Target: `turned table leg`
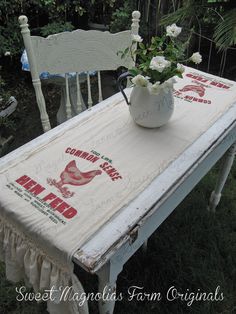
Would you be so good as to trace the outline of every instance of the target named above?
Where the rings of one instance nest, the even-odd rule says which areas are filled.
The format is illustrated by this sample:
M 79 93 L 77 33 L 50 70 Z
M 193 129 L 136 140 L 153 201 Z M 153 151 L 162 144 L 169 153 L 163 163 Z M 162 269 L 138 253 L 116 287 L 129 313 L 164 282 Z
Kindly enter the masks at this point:
M 4 138 L 1 134 L 1 131 L 0 134 L 0 158 L 1 156 L 4 152 L 9 144 L 13 141 L 13 136 L 9 136 L 8 138 Z
M 148 244 L 148 240 L 147 240 L 143 243 L 142 248 L 142 250 L 145 255 L 147 252 Z
M 227 152 L 224 158 L 223 164 L 219 174 L 219 176 L 216 184 L 215 189 L 212 193 L 209 201 L 208 210 L 215 212 L 215 210 L 220 200 L 222 191 L 230 171 L 233 164 L 235 154 L 236 150 L 236 143 L 234 143 Z
M 99 313 L 102 314 L 112 314 L 114 310 L 116 298 L 118 297 L 116 293 L 116 282 L 118 274 L 120 273 L 122 269 L 122 265 L 114 263 L 111 262 L 113 261 L 110 261 L 101 268 L 97 273 L 99 279 L 98 292 L 103 296 L 99 301 Z

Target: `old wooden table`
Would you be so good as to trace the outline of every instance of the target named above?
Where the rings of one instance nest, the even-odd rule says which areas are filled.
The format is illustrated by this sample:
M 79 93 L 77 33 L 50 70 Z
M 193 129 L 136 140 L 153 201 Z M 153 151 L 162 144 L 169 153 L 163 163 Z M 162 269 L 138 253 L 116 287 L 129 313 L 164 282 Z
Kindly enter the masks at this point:
M 233 162 L 235 151 L 236 129 L 236 103 L 235 103 L 223 114 L 200 136 L 178 155 L 179 156 L 164 169 L 142 192 L 117 214 L 106 222 L 73 256 L 73 261 L 89 273 L 97 274 L 99 278 L 99 290 L 102 292 L 105 287 L 110 289 L 111 293 L 115 291 L 117 277 L 122 270 L 124 264 L 141 246 L 145 244 L 148 238 L 169 215 L 200 180 L 226 152 L 225 161 L 221 172 L 219 176 L 219 180 L 211 197 L 208 209 L 214 211 L 220 199 L 221 192 Z M 119 93 L 104 101 L 98 105 L 84 112 L 43 135 L 4 157 L 1 161 L 1 166 L 4 167 L 11 163 L 14 159 L 22 155 L 26 155 L 39 146 L 49 143 L 51 139 L 59 136 L 64 133 L 70 128 L 77 125 L 81 122 L 107 107 L 112 103 L 124 103 L 123 96 Z M 99 303 L 100 313 L 112 313 L 116 302 L 112 301 L 102 302 Z
M 102 292 L 104 288 L 115 291 L 117 278 L 127 260 L 143 245 L 145 249 L 146 241 L 150 236 L 188 194 L 201 179 L 225 153 L 225 158 L 222 167 L 215 189 L 212 193 L 207 210 L 214 212 L 216 207 L 220 200 L 222 190 L 225 183 L 233 162 L 236 149 L 236 102 L 233 107 L 227 112 L 217 121 L 188 148 L 163 172 L 134 200 L 129 204 L 125 210 L 108 223 L 89 241 L 74 255 L 74 262 L 90 273 L 96 273 L 99 277 L 99 290 Z M 100 313 L 113 313 L 115 302 L 100 302 Z M 122 96 L 118 94 L 113 97 L 118 98 Z M 100 105 L 106 105 L 107 101 Z

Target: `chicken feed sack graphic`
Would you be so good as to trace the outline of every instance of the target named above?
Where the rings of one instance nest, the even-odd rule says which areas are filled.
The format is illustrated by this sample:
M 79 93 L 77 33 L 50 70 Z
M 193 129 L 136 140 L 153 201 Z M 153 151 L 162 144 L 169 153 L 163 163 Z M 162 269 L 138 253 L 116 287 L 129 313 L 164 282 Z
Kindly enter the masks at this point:
M 65 198 L 72 197 L 74 194 L 74 192 L 70 192 L 67 187 L 62 187 L 65 185 L 69 185 L 80 186 L 86 184 L 87 184 L 93 180 L 95 176 L 99 175 L 103 172 L 100 170 L 94 170 L 82 173 L 77 166 L 75 160 L 72 161 L 68 163 L 65 168 L 60 175 L 60 179 L 58 182 L 54 179 L 47 179 L 47 181 L 50 185 L 54 185 L 62 195 Z
M 25 236 L 30 238 L 36 246 L 40 248 L 53 260 L 58 260 L 65 265 L 79 248 L 120 211 L 124 211 L 129 204 L 134 199 L 173 161 L 217 120 L 236 100 L 236 83 L 223 79 L 187 67 L 183 79 L 179 79 L 174 86 L 175 104 L 175 110 L 170 122 L 161 128 L 151 129 L 143 128 L 135 124 L 123 99 L 110 104 L 95 111 L 93 115 L 86 115 L 76 125 L 65 130 L 51 138 L 50 141 L 19 157 L 6 169 L 0 169 L 1 180 L 0 187 L 0 218 Z

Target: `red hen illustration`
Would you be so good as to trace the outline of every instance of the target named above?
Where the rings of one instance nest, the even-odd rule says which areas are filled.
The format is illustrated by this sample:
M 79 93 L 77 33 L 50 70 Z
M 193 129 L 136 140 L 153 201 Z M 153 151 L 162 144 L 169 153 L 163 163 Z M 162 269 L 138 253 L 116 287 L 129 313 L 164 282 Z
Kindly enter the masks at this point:
M 47 181 L 49 185 L 52 185 L 56 187 L 61 193 L 63 197 L 68 198 L 73 196 L 75 192 L 70 192 L 67 187 L 62 186 L 67 184 L 70 185 L 79 186 L 87 184 L 91 181 L 92 181 L 95 176 L 100 175 L 101 175 L 102 171 L 100 170 L 94 170 L 86 172 L 81 172 L 76 165 L 75 159 L 66 165 L 65 169 L 60 175 L 60 181 L 56 181 L 55 179 L 48 178 Z
M 201 97 L 203 97 L 205 93 L 205 88 L 203 86 L 195 85 L 187 85 L 183 87 L 180 91 L 182 92 L 191 91 L 195 92 Z

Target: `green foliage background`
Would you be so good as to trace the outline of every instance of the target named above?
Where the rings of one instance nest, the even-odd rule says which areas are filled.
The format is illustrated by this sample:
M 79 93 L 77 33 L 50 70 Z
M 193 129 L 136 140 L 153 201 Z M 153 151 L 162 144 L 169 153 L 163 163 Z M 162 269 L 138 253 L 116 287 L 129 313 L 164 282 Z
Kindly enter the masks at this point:
M 159 25 L 165 25 L 168 23 L 177 22 L 188 25 L 188 27 L 194 26 L 198 31 L 201 27 L 202 23 L 211 25 L 213 31 L 215 27 L 214 37 L 221 49 L 236 44 L 236 4 L 234 0 L 227 0 L 223 1 L 213 0 L 152 0 L 148 1 L 138 0 L 52 0 L 0 0 L 0 56 L 4 55 L 6 51 L 10 51 L 12 56 L 18 56 L 21 51 L 23 46 L 17 19 L 19 15 L 25 14 L 29 17 L 31 30 L 37 34 L 46 35 L 65 30 L 70 30 L 78 26 L 82 18 L 86 17 L 89 21 L 104 23 L 110 25 L 111 32 L 115 32 L 129 28 L 130 22 L 130 15 L 133 10 L 140 10 L 142 15 L 141 35 L 153 36 L 161 29 Z

